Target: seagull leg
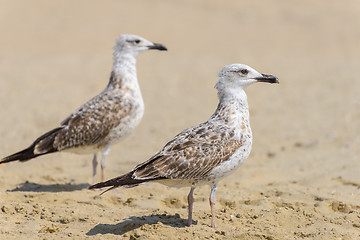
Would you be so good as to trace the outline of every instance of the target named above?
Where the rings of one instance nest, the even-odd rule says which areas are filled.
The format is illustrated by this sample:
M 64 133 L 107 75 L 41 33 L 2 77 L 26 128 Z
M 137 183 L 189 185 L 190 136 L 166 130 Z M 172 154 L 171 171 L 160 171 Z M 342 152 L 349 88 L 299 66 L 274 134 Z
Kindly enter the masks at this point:
M 96 175 L 97 167 L 98 163 L 97 158 L 97 153 L 95 153 L 93 157 L 92 163 L 93 171 L 93 176 L 92 174 L 93 179 L 92 183 L 95 184 L 96 182 L 96 177 L 95 179 Z
M 211 226 L 212 228 L 216 228 L 215 217 L 215 203 L 216 201 L 215 196 L 215 192 L 217 188 L 217 183 L 216 183 L 212 186 L 211 193 L 209 199 L 211 210 L 212 217 Z
M 104 175 L 104 171 L 106 163 L 106 158 L 110 151 L 110 147 L 108 147 L 102 150 L 101 170 L 101 181 L 102 183 L 105 179 Z
M 192 217 L 193 203 L 194 201 L 193 194 L 195 187 L 192 186 L 190 191 L 188 195 L 188 226 L 191 226 L 192 224 Z

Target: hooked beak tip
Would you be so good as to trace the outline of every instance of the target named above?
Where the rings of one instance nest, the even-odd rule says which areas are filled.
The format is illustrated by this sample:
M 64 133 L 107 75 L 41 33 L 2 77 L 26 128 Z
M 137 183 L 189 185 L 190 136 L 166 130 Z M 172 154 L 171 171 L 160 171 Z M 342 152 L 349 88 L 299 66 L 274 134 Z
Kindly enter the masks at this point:
M 167 49 L 164 45 L 157 43 L 155 43 L 147 48 L 152 49 L 154 49 L 162 51 L 167 51 Z
M 279 84 L 280 82 L 278 78 L 272 75 L 261 74 L 263 75 L 260 77 L 255 78 L 257 81 L 262 82 L 275 83 Z

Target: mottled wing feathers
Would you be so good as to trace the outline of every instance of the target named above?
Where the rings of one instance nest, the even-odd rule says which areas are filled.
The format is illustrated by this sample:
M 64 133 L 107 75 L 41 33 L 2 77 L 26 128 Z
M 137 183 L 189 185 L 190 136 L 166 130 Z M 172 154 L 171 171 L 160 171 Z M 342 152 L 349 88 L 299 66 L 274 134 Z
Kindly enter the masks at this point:
M 99 95 L 92 99 L 81 107 L 61 123 L 63 127 L 63 130 L 57 134 L 54 144 L 59 150 L 76 147 L 95 145 L 99 145 L 100 148 L 102 144 L 108 144 L 105 139 L 111 130 L 121 124 L 123 120 L 132 109 L 133 105 L 129 102 L 125 101 L 118 96 L 114 96 L 103 94 L 104 95 Z M 100 102 L 102 104 L 96 104 Z
M 242 140 L 234 140 L 234 131 L 224 126 L 214 125 L 207 122 L 181 132 L 173 139 L 159 152 L 146 162 L 136 167 L 133 172 L 133 178 L 140 180 L 148 180 L 161 178 L 172 179 L 203 179 L 209 176 L 210 171 L 223 162 L 228 160 L 231 155 L 242 145 Z
M 17 160 L 24 161 L 45 154 L 71 148 L 95 146 L 95 147 L 100 148 L 107 146 L 111 143 L 111 139 L 107 139 L 109 132 L 123 123 L 122 122 L 127 120 L 128 115 L 135 107 L 133 102 L 127 99 L 123 98 L 121 94 L 116 95 L 112 92 L 103 91 L 102 93 L 96 96 L 83 105 L 61 123 L 59 127 L 52 130 L 44 134 L 33 142 L 31 146 L 24 150 L 6 157 L 0 161 L 4 163 Z
M 237 140 L 235 136 L 235 130 L 223 125 L 216 124 L 208 122 L 201 124 L 183 131 L 166 144 L 162 150 L 154 155 L 147 161 L 136 166 L 131 172 L 116 178 L 91 186 L 90 189 L 100 188 L 112 186 L 109 190 L 120 186 L 129 187 L 133 187 L 145 182 L 164 179 L 191 180 L 205 180 L 209 177 L 210 173 L 213 169 L 229 159 L 242 145 L 242 136 Z

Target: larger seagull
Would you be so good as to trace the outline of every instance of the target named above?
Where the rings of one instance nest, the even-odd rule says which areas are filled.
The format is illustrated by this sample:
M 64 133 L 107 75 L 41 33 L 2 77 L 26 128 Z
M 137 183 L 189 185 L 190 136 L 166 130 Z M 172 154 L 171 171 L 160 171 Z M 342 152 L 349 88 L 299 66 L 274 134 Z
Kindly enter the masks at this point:
M 26 161 L 48 153 L 63 151 L 69 151 L 77 153 L 93 153 L 93 183 L 95 183 L 96 169 L 98 164 L 97 157 L 97 152 L 102 151 L 101 172 L 101 180 L 104 181 L 104 177 L 105 159 L 109 152 L 111 145 L 128 136 L 141 121 L 144 111 L 144 105 L 139 85 L 137 80 L 136 67 L 136 57 L 142 53 L 152 49 L 161 50 L 167 50 L 164 45 L 151 42 L 139 36 L 127 34 L 124 34 L 119 36 L 115 42 L 113 57 L 113 65 L 111 75 L 107 86 L 101 93 L 91 99 L 80 107 L 63 121 L 61 122 L 59 126 L 37 138 L 28 148 L 4 158 L 0 162 L 5 163 L 18 160 L 21 161 Z
M 209 200 L 210 202 L 212 216 L 211 227 L 216 227 L 215 220 L 215 192 L 219 181 L 237 169 L 250 154 L 252 143 L 252 134 L 249 122 L 249 112 L 247 96 L 244 90 L 248 85 L 257 82 L 279 83 L 278 79 L 271 75 L 260 74 L 255 70 L 248 66 L 243 64 L 233 64 L 224 67 L 219 74 L 219 80 L 216 86 L 218 91 L 219 103 L 215 113 L 205 122 L 187 129 L 183 131 L 166 144 L 161 151 L 158 152 L 147 161 L 135 167 L 131 172 L 116 178 L 90 186 L 89 189 L 112 187 L 106 191 L 120 186 L 127 187 L 134 187 L 145 182 L 154 181 L 170 186 L 179 187 L 190 186 L 191 189 L 188 195 L 188 225 L 192 225 L 193 193 L 196 186 L 209 184 L 212 186 Z

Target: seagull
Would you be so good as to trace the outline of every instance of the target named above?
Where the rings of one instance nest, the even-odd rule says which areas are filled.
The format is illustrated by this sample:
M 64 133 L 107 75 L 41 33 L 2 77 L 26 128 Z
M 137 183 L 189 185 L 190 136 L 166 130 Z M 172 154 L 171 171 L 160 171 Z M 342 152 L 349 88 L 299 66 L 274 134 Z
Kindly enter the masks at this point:
M 97 152 L 102 152 L 101 169 L 101 181 L 104 181 L 104 175 L 105 161 L 106 157 L 109 153 L 111 145 L 123 139 L 130 134 L 141 121 L 144 111 L 144 104 L 137 79 L 136 68 L 136 57 L 142 53 L 152 49 L 163 51 L 168 50 L 165 46 L 161 44 L 151 42 L 139 36 L 127 34 L 122 34 L 116 39 L 114 49 L 112 70 L 108 84 L 104 90 L 74 111 L 71 115 L 61 122 L 59 126 L 37 138 L 29 147 L 23 150 L 1 159 L 0 164 L 15 161 L 26 161 L 40 156 L 46 154 L 61 151 L 67 151 L 82 154 L 94 154 L 92 163 L 93 171 L 93 185 L 95 182 L 97 163 Z
M 279 80 L 275 76 L 262 74 L 247 65 L 241 64 L 231 64 L 223 68 L 219 74 L 219 80 L 215 86 L 218 91 L 219 104 L 214 114 L 205 122 L 187 129 L 178 134 L 163 147 L 160 151 L 156 153 L 147 161 L 136 166 L 133 170 L 128 173 L 113 179 L 90 186 L 89 189 L 94 189 L 107 187 L 111 187 L 102 193 L 121 186 L 128 188 L 134 187 L 140 184 L 151 181 L 158 182 L 171 187 L 190 187 L 190 191 L 188 195 L 188 226 L 192 225 L 193 193 L 196 186 L 203 185 L 211 185 L 211 193 L 209 199 L 212 216 L 211 227 L 216 228 L 215 217 L 215 193 L 219 181 L 237 169 L 250 154 L 252 143 L 252 134 L 249 121 L 249 110 L 247 100 L 247 96 L 244 90 L 248 85 L 258 82 L 279 83 Z

